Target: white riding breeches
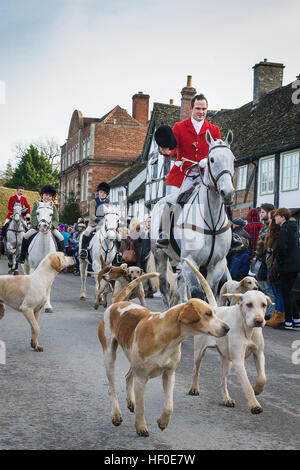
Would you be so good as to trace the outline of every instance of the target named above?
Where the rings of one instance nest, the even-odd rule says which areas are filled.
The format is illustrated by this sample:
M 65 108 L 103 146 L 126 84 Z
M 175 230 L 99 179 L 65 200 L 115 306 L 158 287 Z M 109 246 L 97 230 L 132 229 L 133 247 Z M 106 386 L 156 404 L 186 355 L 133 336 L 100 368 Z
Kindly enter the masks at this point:
M 30 237 L 38 232 L 38 230 L 32 228 L 28 230 L 24 236 L 25 239 L 29 239 Z M 58 231 L 58 230 L 54 229 L 52 231 L 53 236 L 61 241 L 65 239 L 64 238 L 62 234 Z

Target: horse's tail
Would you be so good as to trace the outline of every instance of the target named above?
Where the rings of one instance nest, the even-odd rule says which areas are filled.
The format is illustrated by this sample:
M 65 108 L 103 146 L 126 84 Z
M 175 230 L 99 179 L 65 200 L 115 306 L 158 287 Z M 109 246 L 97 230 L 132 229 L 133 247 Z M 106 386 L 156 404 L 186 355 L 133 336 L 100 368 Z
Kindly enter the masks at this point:
M 208 283 L 204 277 L 198 270 L 187 258 L 183 258 L 183 259 L 189 266 L 195 274 L 200 283 L 204 290 L 208 300 L 208 303 L 215 308 L 217 307 L 217 303 L 213 293 Z
M 126 298 L 132 291 L 135 288 L 139 285 L 139 283 L 144 281 L 150 278 L 157 277 L 159 277 L 160 274 L 156 272 L 151 272 L 153 273 L 147 273 L 134 280 L 127 285 L 117 296 L 114 301 L 114 303 L 120 302 L 126 299 Z

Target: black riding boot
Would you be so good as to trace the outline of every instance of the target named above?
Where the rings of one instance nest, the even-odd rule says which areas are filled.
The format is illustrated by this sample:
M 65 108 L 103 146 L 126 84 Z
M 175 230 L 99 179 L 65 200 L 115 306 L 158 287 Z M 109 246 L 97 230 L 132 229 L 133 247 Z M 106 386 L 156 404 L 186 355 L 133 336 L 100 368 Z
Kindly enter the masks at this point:
M 82 238 L 82 244 L 80 253 L 79 257 L 82 259 L 86 259 L 88 255 L 87 249 L 90 241 L 90 236 L 83 235 Z
M 21 250 L 20 254 L 17 257 L 16 261 L 20 264 L 24 264 L 26 258 L 29 245 L 31 241 L 31 239 L 27 240 L 27 239 L 23 237 L 22 241 Z

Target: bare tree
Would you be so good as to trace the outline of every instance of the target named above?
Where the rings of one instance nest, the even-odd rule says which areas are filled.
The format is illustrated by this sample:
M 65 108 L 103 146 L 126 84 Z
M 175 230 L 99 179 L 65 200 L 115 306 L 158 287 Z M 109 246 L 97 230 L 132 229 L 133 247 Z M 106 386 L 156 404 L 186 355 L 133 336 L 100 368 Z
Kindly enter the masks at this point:
M 57 168 L 60 162 L 60 144 L 56 141 L 54 137 L 47 137 L 43 139 L 28 143 L 20 141 L 16 143 L 13 149 L 14 156 L 19 159 L 23 157 L 27 152 L 31 144 L 38 149 L 39 153 L 43 153 L 43 154 L 50 162 L 53 167 Z

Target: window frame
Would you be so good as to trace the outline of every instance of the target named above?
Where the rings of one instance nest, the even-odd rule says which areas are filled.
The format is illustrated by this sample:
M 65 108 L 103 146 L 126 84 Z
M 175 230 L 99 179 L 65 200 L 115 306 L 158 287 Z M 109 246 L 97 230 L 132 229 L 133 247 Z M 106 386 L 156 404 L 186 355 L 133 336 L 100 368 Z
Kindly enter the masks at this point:
M 300 170 L 299 172 L 300 160 L 300 150 L 293 150 L 287 152 L 281 153 L 280 162 L 280 188 L 282 192 L 284 192 L 295 191 L 299 189 L 299 176 Z M 293 188 L 289 184 L 289 187 L 284 189 L 283 187 L 284 181 L 284 163 L 285 157 L 287 157 L 294 154 L 297 154 L 298 158 L 298 164 L 297 171 L 298 171 L 296 184 Z M 291 167 L 290 176 L 290 184 L 292 180 L 293 167 Z
M 262 196 L 272 194 L 274 194 L 275 188 L 275 155 L 270 155 L 272 156 L 265 157 L 260 159 L 260 179 L 259 183 L 260 195 Z M 273 183 L 273 189 L 264 191 L 262 189 L 262 183 L 263 183 L 262 179 L 263 173 L 262 171 L 264 163 L 268 161 L 272 161 L 273 169 L 272 181 Z M 269 186 L 270 182 L 269 178 L 267 181 L 267 185 Z
M 236 182 L 237 186 L 236 185 L 236 190 L 244 190 L 247 188 L 248 172 L 248 166 L 247 164 L 245 165 L 240 165 L 237 169 L 237 178 Z M 238 187 L 239 179 L 239 174 L 241 170 L 245 170 L 245 174 L 242 175 L 241 182 L 245 184 L 241 187 Z

